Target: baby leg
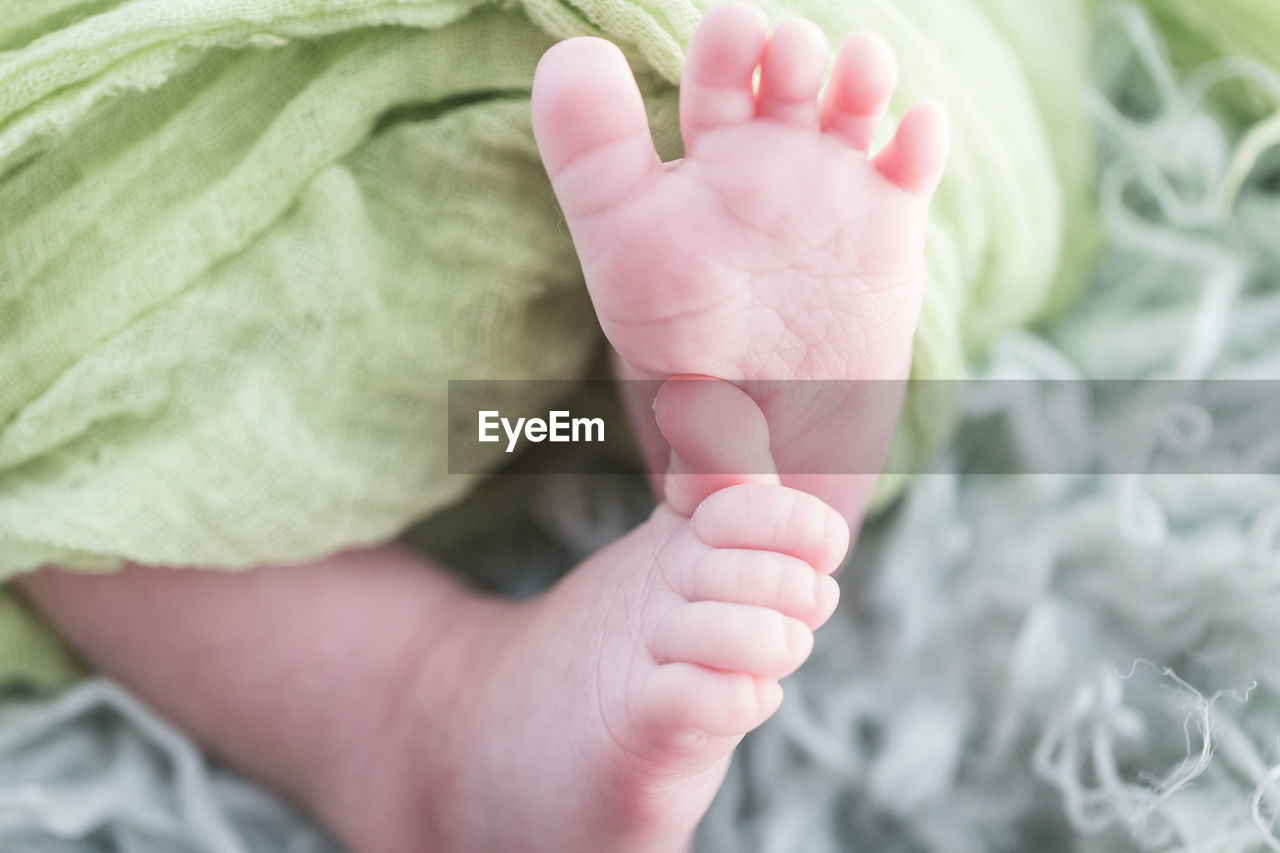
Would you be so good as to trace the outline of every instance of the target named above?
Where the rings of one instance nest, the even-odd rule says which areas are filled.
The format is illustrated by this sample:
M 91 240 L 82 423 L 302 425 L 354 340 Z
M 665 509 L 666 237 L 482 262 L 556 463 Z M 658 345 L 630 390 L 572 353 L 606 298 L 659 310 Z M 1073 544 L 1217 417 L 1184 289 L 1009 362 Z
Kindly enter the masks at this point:
M 717 790 L 734 746 L 776 709 L 782 698 L 778 680 L 798 667 L 812 648 L 812 631 L 832 614 L 839 592 L 829 575 L 844 557 L 849 531 L 840 516 L 815 498 L 770 482 L 767 474 L 727 486 L 721 474 L 699 474 L 700 463 L 724 471 L 715 446 L 701 446 L 702 425 L 735 406 L 750 419 L 755 405 L 729 386 L 728 395 L 675 390 L 659 395 L 657 415 L 677 456 L 667 489 L 676 503 L 660 505 L 648 521 L 580 566 L 549 592 L 527 603 L 496 600 L 468 591 L 425 560 L 396 546 L 351 552 L 308 566 L 267 568 L 245 573 L 135 568 L 96 577 L 44 569 L 22 583 L 34 600 L 93 661 L 131 686 L 228 760 L 297 799 L 331 825 L 358 853 L 423 853 L 427 851 L 673 851 L 683 846 Z M 767 453 L 767 432 L 757 429 L 757 453 Z
M 134 567 L 110 574 L 82 574 L 46 568 L 18 580 L 19 586 L 92 663 L 129 686 L 220 757 L 314 812 L 357 851 L 429 850 L 415 843 L 420 833 L 403 819 L 422 792 L 405 789 L 406 755 L 397 747 L 399 731 L 423 724 L 405 700 L 410 684 L 435 681 L 446 694 L 460 664 L 454 652 L 507 610 L 504 602 L 479 596 L 407 548 L 390 546 L 338 554 L 306 566 L 263 567 L 248 572 Z

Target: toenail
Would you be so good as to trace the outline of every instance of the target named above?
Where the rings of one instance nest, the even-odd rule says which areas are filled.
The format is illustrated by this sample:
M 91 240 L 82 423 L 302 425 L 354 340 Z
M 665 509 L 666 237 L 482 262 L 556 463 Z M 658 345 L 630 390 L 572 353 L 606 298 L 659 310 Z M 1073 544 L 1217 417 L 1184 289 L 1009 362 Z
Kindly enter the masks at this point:
M 821 609 L 826 602 L 829 596 L 829 591 L 823 582 L 825 576 L 815 573 L 812 582 L 812 602 L 814 606 Z
M 831 576 L 816 574 L 814 601 L 815 606 L 821 613 L 826 614 L 833 612 L 839 599 L 839 585 Z
M 761 679 L 756 679 L 756 685 L 757 701 L 760 708 L 773 708 L 781 704 L 783 689 L 777 681 Z
M 832 547 L 834 562 L 831 567 L 824 567 L 832 571 L 839 566 L 847 555 L 851 536 L 847 522 L 833 510 L 827 516 L 825 527 L 825 539 Z
M 812 634 L 804 624 L 794 619 L 787 619 L 785 628 L 786 634 L 786 642 L 788 650 L 793 653 L 802 652 L 807 655 L 812 645 Z

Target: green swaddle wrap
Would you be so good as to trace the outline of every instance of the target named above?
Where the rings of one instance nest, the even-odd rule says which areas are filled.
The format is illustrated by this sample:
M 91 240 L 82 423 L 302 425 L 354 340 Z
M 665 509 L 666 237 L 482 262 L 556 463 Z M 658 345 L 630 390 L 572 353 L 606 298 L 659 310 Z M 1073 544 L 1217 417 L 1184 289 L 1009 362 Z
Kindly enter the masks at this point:
M 581 374 L 599 343 L 594 318 L 528 126 L 528 88 L 541 51 L 561 37 L 595 33 L 620 43 L 637 69 L 663 157 L 679 156 L 675 82 L 702 5 L 679 0 L 314 2 L 310 0 L 144 0 L 0 3 L 0 580 L 50 562 L 91 571 L 125 562 L 232 567 L 311 558 L 340 548 L 383 540 L 466 493 L 473 479 L 446 474 L 448 378 L 573 378 Z M 1088 138 L 1082 107 L 1086 2 L 1058 0 L 1029 9 L 1014 0 L 787 0 L 765 8 L 810 16 L 837 39 L 852 28 L 875 29 L 898 50 L 904 78 L 892 112 L 926 95 L 946 102 L 957 130 L 953 158 L 929 225 L 928 290 L 916 348 L 917 377 L 955 376 L 995 333 L 1033 318 L 1070 288 L 1074 263 L 1088 248 Z M 13 599 L 0 601 L 0 675 L 52 682 L 72 671 L 33 636 L 34 621 Z M 942 438 L 947 426 L 907 413 L 896 453 L 914 453 Z M 512 406 L 546 405 L 550 400 L 512 400 Z

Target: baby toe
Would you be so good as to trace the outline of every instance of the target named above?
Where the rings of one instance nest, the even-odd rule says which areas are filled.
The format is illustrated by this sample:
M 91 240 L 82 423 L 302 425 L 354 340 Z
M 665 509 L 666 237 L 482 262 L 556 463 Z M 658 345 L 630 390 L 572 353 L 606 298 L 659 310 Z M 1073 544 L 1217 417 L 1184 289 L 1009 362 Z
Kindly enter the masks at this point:
M 760 117 L 795 125 L 818 127 L 819 115 L 817 99 L 828 63 L 829 51 L 826 36 L 817 25 L 803 18 L 789 17 L 779 21 L 770 38 L 762 61 L 756 112 Z
M 582 37 L 559 42 L 544 54 L 535 72 L 531 100 L 532 125 L 539 151 L 561 206 L 571 220 L 605 209 L 628 197 L 661 167 L 653 144 L 640 91 L 623 54 L 616 46 L 602 39 Z
M 691 40 L 680 88 L 680 113 L 682 132 L 686 149 L 691 148 L 699 134 L 749 120 L 755 116 L 755 98 L 753 79 L 768 37 L 768 22 L 762 10 L 744 3 L 727 3 L 708 9 Z
M 835 61 L 831 78 L 823 97 L 822 108 L 822 129 L 841 137 L 853 148 L 866 152 L 883 117 L 897 82 L 898 69 L 895 55 L 887 43 L 875 33 L 860 31 L 847 36 Z
M 691 566 L 683 594 L 691 601 L 716 601 L 770 608 L 804 623 L 809 629 L 814 630 L 826 622 L 834 611 L 839 599 L 839 586 L 831 577 L 819 573 L 804 561 L 788 555 L 759 550 L 715 549 L 706 553 Z
M 728 486 L 746 482 L 778 483 L 771 454 L 768 425 L 760 408 L 744 391 L 727 382 L 693 377 L 673 377 L 660 388 L 654 402 L 654 412 L 659 429 L 671 450 L 670 468 L 664 483 L 664 498 L 680 515 L 689 516 L 707 496 Z
M 655 658 L 661 663 L 682 662 L 730 672 L 740 672 L 764 678 L 781 678 L 795 671 L 811 653 L 814 643 L 812 632 L 804 623 L 769 608 L 714 601 L 699 601 L 676 606 L 667 613 L 658 625 L 651 642 L 651 650 Z
M 812 495 L 782 486 L 762 484 L 740 484 L 718 491 L 703 501 L 693 513 L 691 524 L 696 537 L 710 547 L 770 551 L 792 556 L 804 561 L 823 574 L 833 573 L 844 559 L 850 540 L 848 524 L 836 511 Z
M 632 708 L 644 728 L 669 740 L 693 734 L 711 737 L 738 737 L 757 727 L 776 712 L 783 699 L 783 690 L 776 680 L 760 678 L 741 672 L 727 672 L 681 662 L 663 664 L 652 671 Z
M 907 192 L 926 199 L 931 196 L 941 179 L 950 148 L 950 125 L 946 109 L 937 101 L 927 100 L 916 105 L 904 116 L 894 137 L 875 158 L 876 168 L 889 180 Z

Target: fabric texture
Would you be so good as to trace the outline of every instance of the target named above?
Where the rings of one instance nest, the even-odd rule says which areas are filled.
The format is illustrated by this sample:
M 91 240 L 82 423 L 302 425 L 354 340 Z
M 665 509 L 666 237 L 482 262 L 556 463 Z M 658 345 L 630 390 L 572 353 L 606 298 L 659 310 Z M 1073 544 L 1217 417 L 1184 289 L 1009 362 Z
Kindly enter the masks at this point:
M 536 59 L 556 38 L 604 34 L 622 45 L 640 74 L 662 155 L 679 156 L 675 85 L 700 6 L 685 0 L 319 2 L 315 0 L 144 0 L 0 3 L 0 419 L 0 579 L 48 563 L 91 571 L 126 562 L 235 568 L 310 557 L 388 538 L 465 493 L 472 479 L 446 475 L 446 381 L 451 378 L 575 378 L 598 343 L 597 327 L 528 127 L 528 91 Z M 1054 15 L 1028 16 L 1008 0 L 785 0 L 767 8 L 812 16 L 835 38 L 857 27 L 877 29 L 898 49 L 905 78 L 893 111 L 927 94 L 947 102 L 958 130 L 953 161 L 929 230 L 929 287 L 915 364 L 920 376 L 955 375 L 993 333 L 1031 318 L 1045 304 L 1063 255 L 1064 223 L 1077 216 L 1086 141 L 1077 96 L 1083 67 L 1083 9 L 1073 0 L 1053 0 Z M 941 440 L 947 425 L 907 416 L 899 449 L 908 453 Z M 7 645 L 0 648 L 0 669 L 35 670 Z

